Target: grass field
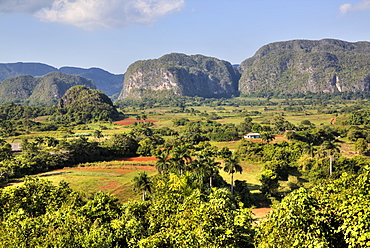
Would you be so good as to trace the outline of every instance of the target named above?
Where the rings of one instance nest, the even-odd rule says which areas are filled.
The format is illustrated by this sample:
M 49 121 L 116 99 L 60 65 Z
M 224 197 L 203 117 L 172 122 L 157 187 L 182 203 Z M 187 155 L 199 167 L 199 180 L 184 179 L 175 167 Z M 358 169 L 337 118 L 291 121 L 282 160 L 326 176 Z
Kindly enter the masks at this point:
M 119 169 L 111 168 L 99 168 L 89 167 L 67 168 L 36 175 L 51 181 L 55 184 L 57 184 L 62 181 L 68 182 L 73 190 L 84 192 L 87 196 L 96 192 L 101 191 L 111 194 L 116 197 L 122 202 L 126 202 L 131 199 L 140 199 L 140 193 L 135 192 L 132 190 L 133 178 L 140 172 L 145 171 L 150 176 L 155 175 L 157 172 L 153 166 L 126 166 L 126 168 Z
M 259 187 L 261 184 L 258 178 L 260 175 L 262 171 L 263 167 L 263 165 L 258 163 L 254 163 L 243 161 L 241 161 L 240 164 L 241 165 L 243 169 L 242 173 L 234 173 L 234 180 L 239 180 L 243 181 L 244 180 L 247 182 L 248 186 L 252 193 L 259 193 Z M 230 183 L 231 179 L 231 175 L 225 172 L 224 172 L 222 168 L 220 171 L 220 175 L 224 178 L 226 182 Z
M 150 176 L 157 174 L 154 164 L 155 164 L 155 158 L 149 158 L 139 157 L 137 158 L 125 159 L 125 161 L 119 161 L 99 162 L 87 164 L 82 164 L 78 167 L 72 168 L 66 168 L 36 175 L 34 177 L 40 177 L 52 181 L 55 185 L 62 181 L 67 182 L 73 190 L 83 192 L 88 196 L 96 192 L 101 191 L 111 194 L 116 197 L 122 202 L 126 202 L 132 199 L 140 199 L 141 195 L 140 192 L 135 192 L 132 190 L 133 180 L 135 176 L 144 171 Z M 242 161 L 240 164 L 242 166 L 243 170 L 242 174 L 236 173 L 234 175 L 235 180 L 246 180 L 252 193 L 257 193 L 260 183 L 258 177 L 262 169 L 262 164 L 252 163 Z M 229 184 L 232 177 L 221 169 L 220 170 L 220 174 Z M 23 180 L 18 180 L 17 182 L 10 185 L 18 185 Z

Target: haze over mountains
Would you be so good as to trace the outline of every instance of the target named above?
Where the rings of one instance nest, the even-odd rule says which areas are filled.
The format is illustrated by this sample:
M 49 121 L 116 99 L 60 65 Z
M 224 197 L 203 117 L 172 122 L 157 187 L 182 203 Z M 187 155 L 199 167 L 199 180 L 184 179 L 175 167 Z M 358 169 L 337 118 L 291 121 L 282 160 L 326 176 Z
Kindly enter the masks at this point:
M 67 74 L 57 71 L 53 71 L 43 76 L 35 77 L 28 75 L 23 75 L 6 79 L 0 82 L 0 104 L 3 104 L 12 102 L 33 105 L 41 105 L 48 106 L 55 105 L 68 89 L 77 85 L 83 85 L 94 90 L 96 87 L 94 81 L 80 76 Z
M 228 62 L 214 58 L 201 55 L 187 55 L 179 53 L 168 54 L 156 59 L 137 61 L 130 65 L 124 78 L 123 74 L 115 75 L 98 68 L 85 69 L 73 67 L 63 67 L 59 69 L 40 63 L 18 63 L 0 64 L 0 102 L 7 102 L 17 100 L 36 93 L 29 94 L 30 89 L 37 90 L 34 79 L 24 76 L 12 81 L 1 80 L 21 75 L 29 75 L 38 77 L 54 71 L 81 76 L 93 80 L 97 88 L 114 99 L 119 95 L 119 99 L 130 98 L 159 97 L 175 95 L 186 96 L 219 97 L 229 97 L 241 94 L 266 96 L 313 92 L 314 93 L 353 92 L 370 90 L 370 42 L 349 42 L 331 39 L 321 40 L 296 40 L 271 43 L 260 48 L 254 56 L 243 61 L 237 69 Z M 17 88 L 22 86 L 16 98 L 10 98 L 8 87 Z M 46 104 L 56 101 L 51 96 Z M 53 92 L 44 87 L 43 92 Z M 40 100 L 27 101 L 34 104 Z M 53 75 L 60 78 L 61 74 Z M 18 86 L 12 82 L 18 82 Z
M 99 68 L 92 68 L 86 69 L 75 67 L 66 67 L 56 68 L 45 64 L 39 63 L 25 63 L 20 62 L 16 63 L 4 63 L 0 64 L 0 81 L 21 75 L 30 75 L 35 77 L 44 75 L 50 72 L 57 71 L 68 74 L 76 75 L 90 79 L 94 81 L 96 85 L 96 88 L 102 91 L 106 94 L 111 97 L 117 94 L 121 91 L 124 75 L 122 74 L 113 74 L 109 72 Z

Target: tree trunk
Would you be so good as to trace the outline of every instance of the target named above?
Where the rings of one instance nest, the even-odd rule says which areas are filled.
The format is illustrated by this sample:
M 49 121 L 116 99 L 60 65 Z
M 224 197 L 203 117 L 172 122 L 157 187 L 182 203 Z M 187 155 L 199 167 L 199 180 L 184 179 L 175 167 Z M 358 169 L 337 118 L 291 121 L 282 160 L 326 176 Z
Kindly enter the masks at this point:
M 330 163 L 329 173 L 331 177 L 332 176 L 333 168 L 333 157 L 331 154 L 329 157 L 330 161 L 329 159 Z
M 233 194 L 234 188 L 234 183 L 233 172 L 231 175 L 231 194 Z

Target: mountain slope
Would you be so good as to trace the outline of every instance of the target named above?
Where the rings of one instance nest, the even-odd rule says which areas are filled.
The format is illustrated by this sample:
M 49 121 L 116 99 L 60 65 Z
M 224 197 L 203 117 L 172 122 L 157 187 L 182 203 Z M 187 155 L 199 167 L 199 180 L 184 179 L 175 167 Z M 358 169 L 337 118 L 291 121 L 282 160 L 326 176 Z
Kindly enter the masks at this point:
M 242 94 L 250 94 L 255 93 L 263 95 L 276 94 L 287 94 L 313 92 L 342 92 L 369 91 L 370 87 L 370 42 L 359 42 L 353 43 L 337 40 L 329 39 L 317 40 L 319 41 L 305 40 L 296 40 L 272 43 L 264 46 L 258 50 L 254 56 L 242 62 L 239 68 L 242 75 L 239 84 L 239 89 Z
M 138 61 L 130 65 L 125 75 L 124 87 L 119 97 L 121 99 L 128 97 L 136 98 L 149 97 L 160 95 L 170 96 L 174 94 L 176 95 L 189 96 L 216 97 L 227 97 L 238 94 L 237 87 L 237 83 L 239 78 L 239 74 L 229 62 L 224 61 L 201 55 L 196 55 L 188 56 L 184 54 L 174 53 L 165 55 L 158 59 Z
M 0 104 L 14 102 L 27 103 L 31 105 L 43 105 L 50 106 L 56 104 L 65 92 L 71 87 L 77 85 L 84 85 L 90 88 L 96 88 L 95 83 L 91 80 L 79 76 L 66 74 L 59 72 L 51 72 L 41 77 L 23 76 L 19 76 L 5 80 L 0 83 Z
M 78 75 L 82 77 L 90 79 L 94 81 L 96 85 L 97 89 L 102 91 L 109 96 L 113 96 L 117 93 L 117 96 L 122 89 L 122 85 L 124 80 L 124 74 L 113 74 L 109 72 L 99 68 L 95 68 L 85 69 L 74 67 L 63 67 L 58 70 L 64 73 Z
M 3 104 L 13 102 L 17 103 L 22 102 L 26 99 L 27 99 L 31 96 L 33 91 L 37 84 L 37 83 L 34 77 L 27 75 L 23 76 L 20 76 L 4 80 L 4 81 L 0 82 L 0 104 Z
M 75 67 L 63 67 L 59 69 L 45 64 L 39 63 L 24 63 L 21 62 L 17 63 L 0 63 L 0 81 L 10 78 L 22 75 L 41 76 L 45 75 L 50 72 L 57 71 L 72 75 L 78 75 L 92 80 L 96 83 L 96 87 L 104 92 L 109 96 L 113 96 L 119 94 L 122 88 L 123 78 L 123 74 L 113 74 L 106 71 L 98 68 L 94 68 L 86 69 Z
M 41 76 L 53 71 L 57 71 L 58 69 L 54 67 L 45 64 L 39 63 L 25 63 L 19 62 L 17 63 L 0 63 L 0 81 L 10 78 L 22 75 Z

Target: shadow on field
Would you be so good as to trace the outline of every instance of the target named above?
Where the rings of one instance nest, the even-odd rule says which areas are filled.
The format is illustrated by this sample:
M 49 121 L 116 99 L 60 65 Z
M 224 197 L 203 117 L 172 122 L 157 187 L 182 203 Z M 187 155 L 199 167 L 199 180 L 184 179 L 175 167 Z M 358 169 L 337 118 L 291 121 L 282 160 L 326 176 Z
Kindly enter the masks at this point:
M 67 174 L 72 173 L 69 171 L 65 171 L 61 172 L 52 172 L 43 174 L 38 176 L 39 177 L 44 177 L 53 176 Z
M 261 186 L 256 184 L 247 183 L 247 186 L 250 191 L 259 190 Z

